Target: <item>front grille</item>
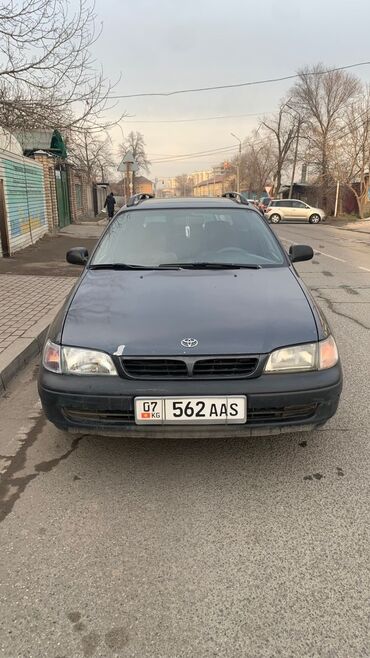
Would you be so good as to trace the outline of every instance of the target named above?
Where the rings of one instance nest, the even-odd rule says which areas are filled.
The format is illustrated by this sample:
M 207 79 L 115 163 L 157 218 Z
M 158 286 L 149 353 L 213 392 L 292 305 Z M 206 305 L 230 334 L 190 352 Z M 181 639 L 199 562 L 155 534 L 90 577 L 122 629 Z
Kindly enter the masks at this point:
M 131 424 L 135 422 L 134 410 L 122 411 L 102 411 L 104 410 L 96 411 L 90 411 L 65 408 L 63 410 L 65 417 L 69 420 L 85 424 L 87 423 L 109 425 Z
M 260 360 L 257 356 L 249 357 L 233 357 L 204 358 L 196 359 L 188 357 L 182 358 L 126 358 L 121 360 L 122 367 L 125 375 L 131 378 L 140 379 L 186 379 L 190 378 L 207 379 L 212 379 L 241 378 L 251 376 L 257 369 Z
M 193 375 L 199 377 L 203 376 L 210 377 L 230 377 L 235 376 L 239 377 L 251 375 L 256 369 L 258 365 L 258 359 L 253 357 L 254 358 L 218 358 L 199 360 L 195 362 L 193 370 Z
M 297 422 L 310 419 L 315 413 L 318 406 L 317 404 L 309 404 L 270 408 L 261 408 L 249 407 L 247 414 L 247 425 L 261 425 L 266 424 L 271 425 L 285 422 Z M 71 421 L 76 423 L 96 425 L 119 427 L 125 425 L 133 425 L 135 422 L 135 417 L 133 409 L 124 411 L 116 410 L 113 411 L 105 410 L 92 411 L 64 408 L 63 412 L 66 418 Z
M 247 421 L 254 424 L 277 423 L 283 421 L 299 421 L 308 419 L 315 414 L 318 404 L 308 404 L 306 405 L 294 405 L 282 407 L 270 408 L 249 408 L 247 412 Z
M 122 362 L 123 367 L 126 375 L 133 378 L 154 379 L 181 378 L 188 376 L 188 371 L 186 363 L 182 360 L 168 359 L 124 359 Z

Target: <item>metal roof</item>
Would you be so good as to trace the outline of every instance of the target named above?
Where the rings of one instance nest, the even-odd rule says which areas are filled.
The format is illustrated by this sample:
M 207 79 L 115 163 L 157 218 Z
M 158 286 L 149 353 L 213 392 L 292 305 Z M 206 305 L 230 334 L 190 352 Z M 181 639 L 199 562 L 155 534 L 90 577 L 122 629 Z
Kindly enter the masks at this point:
M 41 150 L 54 153 L 64 158 L 67 156 L 66 148 L 62 137 L 58 130 L 50 129 L 34 129 L 36 130 L 22 131 L 18 131 L 15 133 L 18 140 L 22 147 L 23 152 Z

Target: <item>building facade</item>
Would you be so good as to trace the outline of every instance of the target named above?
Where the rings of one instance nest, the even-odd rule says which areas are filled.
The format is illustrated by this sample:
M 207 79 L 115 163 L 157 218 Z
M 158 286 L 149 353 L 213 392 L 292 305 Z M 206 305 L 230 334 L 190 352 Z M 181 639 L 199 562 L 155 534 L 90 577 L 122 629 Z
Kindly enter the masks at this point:
M 48 231 L 48 220 L 45 194 L 44 173 L 42 165 L 23 156 L 7 151 L 0 150 L 0 257 L 8 256 L 17 251 L 35 243 L 39 239 Z
M 138 194 L 153 194 L 154 190 L 154 185 L 152 181 L 143 176 L 135 176 L 135 193 Z
M 225 176 L 221 175 L 216 175 L 203 181 L 194 186 L 193 193 L 195 197 L 218 196 L 222 196 L 225 190 Z

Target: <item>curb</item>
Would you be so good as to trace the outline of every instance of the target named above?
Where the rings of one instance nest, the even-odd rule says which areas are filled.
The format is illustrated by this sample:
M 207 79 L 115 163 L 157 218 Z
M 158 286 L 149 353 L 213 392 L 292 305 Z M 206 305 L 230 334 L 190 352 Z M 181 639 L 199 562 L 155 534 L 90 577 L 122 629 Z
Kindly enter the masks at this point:
M 365 231 L 360 229 L 354 228 L 336 227 L 338 230 L 341 230 L 354 233 L 359 233 L 361 234 L 370 236 L 370 231 Z
M 12 344 L 0 354 L 0 395 L 4 393 L 8 387 L 11 380 L 36 356 L 41 353 L 46 335 L 50 324 L 58 311 L 58 307 L 46 315 L 22 336 L 17 338 Z

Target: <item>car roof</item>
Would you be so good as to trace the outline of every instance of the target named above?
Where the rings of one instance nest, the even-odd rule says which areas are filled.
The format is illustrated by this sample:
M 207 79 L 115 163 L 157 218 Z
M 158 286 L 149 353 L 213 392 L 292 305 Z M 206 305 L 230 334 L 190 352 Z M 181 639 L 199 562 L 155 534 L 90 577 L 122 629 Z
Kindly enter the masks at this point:
M 251 204 L 243 204 L 229 198 L 219 197 L 174 197 L 165 199 L 153 198 L 145 199 L 132 206 L 123 206 L 121 211 L 133 211 L 155 209 L 155 210 L 164 209 L 212 208 L 227 209 L 231 209 L 240 208 L 250 210 L 256 213 L 254 206 Z

